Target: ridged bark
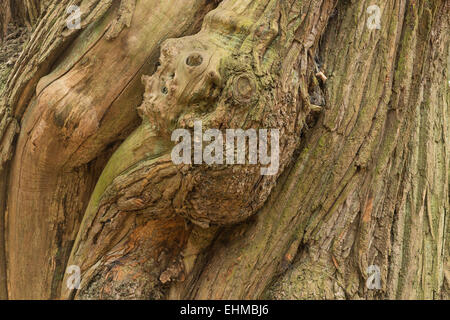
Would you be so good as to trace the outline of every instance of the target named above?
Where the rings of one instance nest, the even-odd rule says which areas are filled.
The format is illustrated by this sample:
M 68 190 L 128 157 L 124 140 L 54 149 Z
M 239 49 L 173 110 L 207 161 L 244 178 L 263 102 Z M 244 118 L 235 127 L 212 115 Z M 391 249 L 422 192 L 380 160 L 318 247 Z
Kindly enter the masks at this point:
M 139 109 L 143 118 L 143 128 L 131 136 L 110 160 L 91 199 L 68 264 L 80 265 L 83 276 L 83 289 L 77 296 L 81 298 L 99 298 L 98 292 L 117 292 L 118 287 L 123 288 L 147 281 L 145 274 L 160 268 L 163 283 L 190 275 L 196 254 L 180 250 L 179 240 L 176 248 L 165 247 L 173 255 L 167 266 L 157 262 L 149 263 L 140 273 L 129 265 L 136 265 L 136 260 L 128 258 L 142 249 L 139 244 L 129 247 L 139 230 L 157 219 L 162 227 L 168 218 L 183 217 L 195 225 L 166 235 L 165 242 L 184 233 L 190 251 L 199 253 L 200 249 L 191 244 L 198 242 L 189 235 L 211 238 L 211 234 L 220 226 L 234 224 L 254 215 L 263 204 L 275 184 L 275 180 L 291 160 L 293 153 L 298 147 L 305 121 L 312 109 L 308 91 L 315 73 L 313 58 L 321 35 L 336 1 L 319 1 L 312 6 L 295 1 L 223 1 L 220 6 L 205 17 L 202 30 L 196 35 L 179 39 L 171 39 L 162 44 L 161 65 L 153 76 L 143 78 L 146 88 L 143 102 Z M 280 154 L 278 175 L 261 176 L 260 166 L 248 165 L 221 167 L 202 165 L 174 165 L 170 158 L 171 148 L 152 150 L 143 154 L 143 158 L 133 157 L 129 160 L 124 158 L 141 145 L 171 145 L 170 132 L 175 128 L 193 129 L 195 120 L 202 120 L 204 128 L 280 129 Z M 115 255 L 112 259 L 113 252 L 127 252 L 127 259 Z M 120 278 L 122 281 L 103 283 L 107 278 Z M 150 254 L 155 246 L 142 243 Z M 149 293 L 143 292 L 135 298 L 144 298 Z M 178 270 L 165 280 L 166 276 L 172 270 Z M 128 161 L 127 171 L 123 166 Z M 112 297 L 121 297 L 120 292 Z
M 158 55 L 159 41 L 165 38 L 194 32 L 198 27 L 202 17 L 212 6 L 203 1 L 191 1 L 188 10 L 182 6 L 158 1 L 139 2 L 134 9 L 135 1 L 126 0 L 120 3 L 108 1 L 78 1 L 82 14 L 82 31 L 66 27 L 66 7 L 75 2 L 63 1 L 53 2 L 47 9 L 47 14 L 39 23 L 31 39 L 11 73 L 3 95 L 2 114 L 2 162 L 7 170 L 2 173 L 9 176 L 6 224 L 8 294 L 10 298 L 55 298 L 59 296 L 58 292 L 69 253 L 88 200 L 100 172 L 116 143 L 124 139 L 137 123 L 136 107 L 142 96 L 141 74 L 153 72 Z M 15 133 L 20 127 L 20 133 L 16 141 L 17 152 L 10 163 Z M 185 21 L 173 27 L 172 19 Z M 116 79 L 112 74 L 121 76 Z
M 71 1 L 50 1 L 31 39 L 11 73 L 0 103 L 0 213 L 7 212 L 0 242 L 1 253 L 6 233 L 6 258 L 0 254 L 0 298 L 5 298 L 7 282 L 9 298 L 196 299 L 448 299 L 450 287 L 449 166 L 449 25 L 450 5 L 448 1 L 402 0 L 373 1 L 307 0 L 225 0 L 204 18 L 218 1 L 97 1 L 83 1 L 83 30 L 65 30 L 65 9 Z M 170 160 L 170 132 L 177 127 L 192 128 L 193 119 L 202 119 L 206 128 L 282 128 L 280 176 L 257 179 L 252 167 L 219 168 L 204 166 L 175 166 Z M 63 276 L 68 261 L 82 268 L 82 288 L 75 293 L 67 289 Z M 366 285 L 369 265 L 380 267 L 381 290 L 369 290 Z M 368 7 L 375 4 L 381 9 L 380 29 L 368 28 Z M 192 36 L 185 36 L 197 31 L 203 19 L 202 31 Z M 161 67 L 155 67 L 161 47 Z

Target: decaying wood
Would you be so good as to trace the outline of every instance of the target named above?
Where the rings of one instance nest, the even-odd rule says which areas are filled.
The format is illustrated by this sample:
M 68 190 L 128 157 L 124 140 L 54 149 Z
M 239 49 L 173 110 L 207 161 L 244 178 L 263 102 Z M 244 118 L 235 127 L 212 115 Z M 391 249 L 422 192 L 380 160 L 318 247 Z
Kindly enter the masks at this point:
M 0 222 L 0 230 L 6 230 L 6 260 L 0 252 L 0 298 L 5 296 L 7 282 L 9 298 L 142 299 L 311 299 L 448 299 L 450 290 L 449 158 L 449 25 L 450 5 L 448 1 L 390 0 L 377 2 L 382 14 L 379 30 L 367 28 L 368 8 L 374 1 L 304 0 L 224 0 L 212 11 L 218 1 L 109 1 L 87 0 L 83 1 L 48 1 L 29 43 L 13 68 L 0 101 L 0 213 L 7 212 L 6 226 Z M 193 129 L 194 120 L 202 120 L 203 128 L 280 129 L 280 169 L 276 176 L 260 176 L 260 165 L 175 165 L 171 159 L 171 133 L 178 128 Z M 66 30 L 64 9 L 71 3 L 83 6 L 82 30 Z M 81 266 L 81 289 L 75 292 L 66 287 L 65 266 Z M 382 289 L 370 290 L 366 285 L 369 265 L 380 267 Z
M 300 86 L 307 87 L 313 67 L 308 57 L 308 50 L 314 50 L 334 6 L 334 1 L 319 2 L 314 8 L 303 7 L 298 2 L 268 1 L 225 1 L 205 17 L 202 30 L 194 36 L 167 40 L 161 47 L 161 65 L 152 77 L 143 77 L 146 88 L 143 104 L 139 108 L 145 124 L 160 139 L 170 146 L 170 132 L 176 128 L 193 129 L 194 121 L 201 120 L 204 128 L 266 128 L 280 128 L 280 171 L 273 176 L 261 176 L 259 166 L 245 165 L 238 166 L 176 165 L 170 160 L 170 150 L 157 157 L 147 153 L 142 160 L 134 158 L 135 163 L 131 169 L 103 173 L 109 178 L 114 177 L 103 193 L 94 191 L 68 264 L 80 265 L 83 275 L 83 284 L 87 289 L 95 280 L 104 278 L 103 261 L 119 240 L 133 236 L 140 224 L 125 225 L 125 221 L 136 215 L 144 221 L 181 216 L 202 227 L 226 225 L 242 221 L 252 215 L 264 204 L 279 175 L 290 161 L 294 151 L 298 146 L 302 128 L 311 108 L 303 102 L 299 93 Z M 134 143 L 129 142 L 117 151 L 122 154 L 128 154 Z M 308 28 L 300 28 L 304 19 L 315 19 Z M 244 81 L 248 88 L 243 97 L 239 87 Z M 91 294 L 81 290 L 79 298 L 92 298 Z M 101 176 L 99 182 L 103 188 L 107 183 Z M 146 138 L 134 133 L 132 139 Z M 128 270 L 129 266 L 124 263 L 120 267 Z M 147 143 L 155 144 L 154 136 Z M 113 156 L 110 163 L 119 160 Z
M 378 31 L 364 29 L 362 19 L 356 29 L 361 33 L 354 34 L 347 31 L 353 25 L 352 18 L 359 7 L 338 6 L 338 15 L 331 22 L 323 40 L 322 59 L 332 76 L 326 83 L 331 109 L 325 113 L 321 128 L 311 134 L 311 141 L 318 141 L 316 147 L 304 151 L 301 157 L 310 157 L 316 151 L 328 173 L 315 169 L 313 163 L 305 168 L 308 179 L 321 176 L 323 180 L 299 200 L 306 204 L 301 206 L 301 212 L 310 213 L 300 219 L 302 242 L 295 264 L 269 291 L 274 298 L 346 298 L 439 299 L 449 294 L 445 285 L 445 270 L 449 270 L 448 258 L 449 166 L 448 122 L 449 108 L 446 59 L 449 51 L 449 39 L 443 30 L 448 30 L 449 3 L 445 1 L 417 2 L 387 1 L 380 5 L 383 15 L 381 23 L 384 27 Z M 370 291 L 364 284 L 368 277 L 367 270 L 370 265 L 377 265 L 381 270 L 382 289 Z M 359 43 L 347 52 L 353 59 L 343 59 L 339 54 L 348 42 Z M 332 150 L 321 150 L 321 146 L 333 146 Z M 367 7 L 371 2 L 362 1 L 361 8 Z
M 200 270 L 195 285 L 189 288 L 189 298 L 246 298 L 262 296 L 280 299 L 330 298 L 437 298 L 445 294 L 444 270 L 449 268 L 444 247 L 448 237 L 448 162 L 448 100 L 445 96 L 446 80 L 444 59 L 449 45 L 448 39 L 440 30 L 448 29 L 448 4 L 441 2 L 429 6 L 424 1 L 418 6 L 387 2 L 384 10 L 392 15 L 384 15 L 385 33 L 371 32 L 364 28 L 364 20 L 360 20 L 359 35 L 347 31 L 356 11 L 370 3 L 366 2 L 359 7 L 341 5 L 323 40 L 322 55 L 330 77 L 326 86 L 329 98 L 323 118 L 309 135 L 298 160 L 286 180 L 279 182 L 280 188 L 257 217 L 257 221 L 242 227 L 233 234 L 228 229 L 209 251 L 214 253 Z M 368 265 L 377 265 L 381 268 L 382 290 L 368 290 L 365 284 Z M 431 220 L 435 231 L 440 230 L 439 240 L 434 241 L 427 221 L 424 191 L 431 183 L 435 207 L 430 207 Z M 282 265 L 284 253 L 301 238 L 295 263 L 287 270 Z M 353 37 L 366 41 L 347 53 L 355 59 L 342 58 L 339 54 L 350 43 L 361 43 Z M 424 157 L 419 148 L 425 141 L 435 150 Z M 286 272 L 272 287 L 266 275 Z M 431 80 L 423 82 L 423 61 L 430 63 L 426 68 Z M 244 286 L 240 285 L 241 279 L 249 279 Z M 398 21 L 398 15 L 407 19 Z
M 46 44 L 53 36 L 44 26 L 50 18 L 42 20 L 12 73 L 8 81 L 4 106 L 12 119 L 21 119 L 21 129 L 9 174 L 9 186 L 6 223 L 8 232 L 6 236 L 7 242 L 8 280 L 15 285 L 8 288 L 9 298 L 42 298 L 57 297 L 66 262 L 82 217 L 96 180 L 115 142 L 120 141 L 137 125 L 137 114 L 135 110 L 140 101 L 143 88 L 140 82 L 140 74 L 153 72 L 158 53 L 159 40 L 171 36 L 179 36 L 196 30 L 203 14 L 213 7 L 204 1 L 193 1 L 187 11 L 183 6 L 157 1 L 140 2 L 134 10 L 133 23 L 119 33 L 119 29 L 114 30 L 114 37 L 105 37 L 117 18 L 116 8 L 122 17 L 125 11 L 119 6 L 113 6 L 106 16 L 100 19 L 112 3 L 85 1 L 81 4 L 84 31 L 72 43 L 68 54 L 53 67 L 51 72 L 43 77 L 41 72 L 47 72 L 53 55 L 61 50 L 62 43 L 73 36 L 77 31 L 65 29 L 65 5 L 53 3 L 54 9 L 47 14 L 56 16 L 62 27 L 49 29 L 65 39 Z M 185 17 L 185 21 L 172 28 L 172 21 Z M 42 34 L 47 35 L 43 44 L 36 41 Z M 35 72 L 26 68 L 39 68 Z M 33 261 L 32 267 L 25 261 Z

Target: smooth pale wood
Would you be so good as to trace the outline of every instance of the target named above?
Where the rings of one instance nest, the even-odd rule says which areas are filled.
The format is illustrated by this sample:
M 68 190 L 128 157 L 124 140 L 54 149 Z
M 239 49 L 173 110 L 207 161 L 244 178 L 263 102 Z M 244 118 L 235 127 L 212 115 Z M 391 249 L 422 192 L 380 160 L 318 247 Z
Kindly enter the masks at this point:
M 314 51 L 334 5 L 333 1 L 318 3 L 312 8 L 294 1 L 287 3 L 280 1 L 249 1 L 227 0 L 205 17 L 202 29 L 197 35 L 165 41 L 162 46 L 161 65 L 151 77 L 143 77 L 146 88 L 143 102 L 139 109 L 143 118 L 155 127 L 162 141 L 169 139 L 171 130 L 180 126 L 189 128 L 192 119 L 203 119 L 205 127 L 236 128 L 281 128 L 280 149 L 280 171 L 272 176 L 261 176 L 258 166 L 240 166 L 223 169 L 205 166 L 176 165 L 170 161 L 170 150 L 154 160 L 145 155 L 131 170 L 124 172 L 116 171 L 114 179 L 99 180 L 99 190 L 105 189 L 101 197 L 97 190 L 91 199 L 69 260 L 69 264 L 80 265 L 82 273 L 82 289 L 76 293 L 76 298 L 87 299 L 100 297 L 103 279 L 110 273 L 104 265 L 115 265 L 108 257 L 115 251 L 118 241 L 128 243 L 138 229 L 150 220 L 157 219 L 163 226 L 164 220 L 178 214 L 208 231 L 195 233 L 187 240 L 189 253 L 185 252 L 160 275 L 166 284 L 168 271 L 180 269 L 174 278 L 184 273 L 190 276 L 194 259 L 213 239 L 214 231 L 210 232 L 208 227 L 237 223 L 256 213 L 263 204 L 275 183 L 277 176 L 283 171 L 299 142 L 299 136 L 305 119 L 311 110 L 307 89 L 312 66 L 303 65 L 302 60 L 310 61 L 308 50 Z M 107 285 L 113 292 L 120 287 L 133 287 L 136 274 L 132 266 L 137 262 L 119 258 L 116 269 L 121 271 L 121 277 L 130 279 L 126 286 L 123 282 Z M 238 85 L 241 80 L 249 82 L 249 97 L 243 97 Z M 197 65 L 190 65 L 187 56 L 201 56 Z M 114 155 L 107 166 L 113 168 L 118 160 Z M 136 245 L 127 254 L 132 254 L 143 249 Z M 123 155 L 128 152 L 125 146 L 117 151 Z M 137 292 L 134 298 L 143 299 L 142 292 Z M 179 232 L 166 235 L 169 241 Z M 68 299 L 70 292 L 65 289 L 63 297 Z M 132 140 L 147 138 L 136 134 Z M 307 26 L 301 26 L 303 21 L 310 21 Z M 161 265 L 155 264 L 152 269 L 159 269 Z M 189 247 L 196 242 L 199 248 Z M 308 9 L 306 16 L 299 13 Z M 104 174 L 110 178 L 113 171 Z M 177 250 L 167 247 L 169 253 Z M 247 195 L 246 190 L 255 190 Z M 198 238 L 209 239 L 202 242 Z M 278 25 L 281 18 L 284 24 Z
M 180 35 L 196 27 L 195 22 L 207 7 L 204 1 L 180 1 L 170 3 L 158 1 L 139 1 L 135 10 L 131 26 L 124 29 L 114 40 L 107 40 L 104 36 L 90 46 L 86 46 L 86 51 L 81 58 L 71 65 L 68 71 L 55 77 L 44 86 L 38 86 L 38 92 L 27 109 L 22 121 L 22 129 L 17 144 L 17 149 L 11 167 L 8 196 L 7 229 L 7 250 L 9 298 L 44 298 L 57 297 L 67 258 L 87 203 L 87 198 L 92 191 L 98 170 L 102 163 L 91 162 L 104 152 L 108 145 L 123 138 L 137 122 L 136 106 L 141 98 L 140 74 L 145 71 L 150 73 L 157 58 L 159 41 L 167 37 Z M 115 12 L 111 11 L 109 19 L 114 17 Z M 63 63 L 74 60 L 68 57 Z M 73 50 L 72 55 L 78 55 L 77 50 Z M 171 22 L 183 21 L 175 25 Z M 101 23 L 97 28 L 105 28 Z
M 272 196 L 260 212 L 244 224 L 219 228 L 217 237 L 204 237 L 206 241 L 200 245 L 187 233 L 179 220 L 138 221 L 138 227 L 126 241 L 114 241 L 115 246 L 105 255 L 97 257 L 104 266 L 110 266 L 116 261 L 124 262 L 128 269 L 114 266 L 113 273 L 130 283 L 134 276 L 142 277 L 146 271 L 134 263 L 158 256 L 164 231 L 168 231 L 172 258 L 180 254 L 179 245 L 185 245 L 192 251 L 187 278 L 173 285 L 169 298 L 274 298 L 278 299 L 325 298 L 329 299 L 448 298 L 449 271 L 448 174 L 449 170 L 448 83 L 448 67 L 446 58 L 449 51 L 448 25 L 449 1 L 393 1 L 380 2 L 383 13 L 380 30 L 367 30 L 365 11 L 372 1 L 339 2 L 331 20 L 325 21 L 329 14 L 322 16 L 317 7 L 327 8 L 326 1 L 297 1 L 305 8 L 294 13 L 306 17 L 294 42 L 292 54 L 286 54 L 283 70 L 289 69 L 302 45 L 322 38 L 320 51 L 311 50 L 321 57 L 326 78 L 326 103 L 316 125 L 309 131 L 303 133 L 300 154 L 295 163 L 279 180 Z M 381 268 L 382 290 L 366 290 L 367 266 L 377 264 Z M 92 198 L 95 202 L 113 176 L 122 170 L 121 163 L 113 161 Z M 113 281 L 103 284 L 108 293 L 105 298 L 121 296 Z M 120 231 L 132 230 L 136 221 L 128 219 Z M 314 69 L 312 60 L 304 59 L 299 62 L 308 69 Z M 291 22 L 290 16 L 281 16 L 278 21 L 282 26 Z M 223 31 L 237 27 L 224 18 Z M 300 90 L 307 106 L 307 88 L 301 86 Z M 155 279 L 145 278 L 138 284 L 144 286 Z M 328 24 L 327 30 L 318 30 L 315 25 Z M 92 291 L 93 296 L 102 292 L 100 285 Z M 282 84 L 293 78 L 287 71 Z M 131 258 L 121 255 L 131 247 Z M 154 227 L 166 223 L 167 229 Z M 236 2 L 235 9 L 245 10 Z M 287 35 L 281 27 L 280 37 Z M 166 267 L 171 264 L 164 261 L 161 266 Z M 290 6 L 295 1 L 283 1 Z M 239 1 L 246 5 L 252 1 Z M 253 48 L 249 40 L 246 47 Z M 154 238 L 148 236 L 156 230 Z

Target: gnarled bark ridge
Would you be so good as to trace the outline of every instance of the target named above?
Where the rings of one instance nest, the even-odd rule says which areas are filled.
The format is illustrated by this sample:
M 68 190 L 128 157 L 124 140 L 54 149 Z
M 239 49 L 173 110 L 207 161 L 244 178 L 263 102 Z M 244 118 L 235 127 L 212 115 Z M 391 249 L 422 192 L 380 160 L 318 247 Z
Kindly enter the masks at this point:
M 142 250 L 139 246 L 129 249 L 129 243 L 142 225 L 153 224 L 156 218 L 163 226 L 167 218 L 184 217 L 196 225 L 207 229 L 204 233 L 214 232 L 207 228 L 240 222 L 252 215 L 263 205 L 281 172 L 290 161 L 294 151 L 299 146 L 299 137 L 307 116 L 311 111 L 307 89 L 313 68 L 311 59 L 319 38 L 319 30 L 313 39 L 307 30 L 300 29 L 302 8 L 298 2 L 264 1 L 225 1 L 205 17 L 202 30 L 196 35 L 178 39 L 167 40 L 162 46 L 161 65 L 153 76 L 143 78 L 146 88 L 143 103 L 139 109 L 144 121 L 142 127 L 116 152 L 127 156 L 136 144 L 170 144 L 170 133 L 176 128 L 193 129 L 195 121 L 202 121 L 204 128 L 280 129 L 280 171 L 272 176 L 260 176 L 260 166 L 248 165 L 237 166 L 175 165 L 170 158 L 170 148 L 162 154 L 154 151 L 144 154 L 143 159 L 133 158 L 127 171 L 122 166 L 114 172 L 114 162 L 123 162 L 122 157 L 113 157 L 99 180 L 99 188 L 91 199 L 71 255 L 69 263 L 81 266 L 83 277 L 82 287 L 89 288 L 89 293 L 82 290 L 78 297 L 93 298 L 91 287 L 97 285 L 92 281 L 101 281 L 101 287 L 108 286 L 108 292 L 117 291 L 114 287 L 126 285 L 125 281 L 106 284 L 102 281 L 114 272 L 113 278 L 128 278 L 130 285 L 137 281 L 134 267 L 131 275 L 127 273 L 135 259 L 120 260 L 121 266 L 117 266 L 118 261 L 111 260 L 109 252 Z M 318 14 L 324 30 L 327 15 L 332 12 L 334 1 L 319 5 L 310 14 Z M 189 273 L 189 262 L 175 256 L 172 262 L 179 267 L 168 266 L 169 269 L 180 269 L 178 273 Z M 178 233 L 167 235 L 165 241 L 182 233 L 189 234 L 190 230 L 183 227 Z M 162 265 L 155 262 L 153 268 L 164 270 Z M 278 25 L 281 18 L 287 24 Z M 140 279 L 146 278 L 144 269 Z M 249 195 L 246 190 L 254 190 Z
M 90 196 L 103 166 L 118 143 L 124 139 L 138 124 L 136 108 L 139 104 L 143 90 L 140 80 L 141 73 L 152 73 L 158 56 L 160 39 L 192 32 L 198 29 L 198 21 L 213 6 L 203 1 L 182 2 L 190 8 L 158 1 L 141 1 L 132 11 L 134 2 L 129 0 L 114 4 L 110 1 L 55 2 L 48 8 L 46 17 L 40 21 L 27 47 L 9 77 L 2 107 L 3 124 L 2 159 L 9 175 L 6 225 L 7 261 L 8 294 L 10 298 L 57 298 L 67 260 Z M 83 31 L 66 28 L 66 7 L 73 3 L 81 5 Z M 16 151 L 10 163 L 14 138 L 20 122 L 20 134 L 17 138 Z M 167 17 L 177 20 L 184 16 L 185 22 L 173 28 Z M 61 54 L 66 47 L 67 54 Z
M 13 69 L 0 99 L 0 212 L 5 213 L 6 230 L 0 239 L 0 252 L 6 246 L 6 261 L 0 254 L 0 295 L 11 298 L 192 299 L 361 299 L 431 299 L 448 298 L 450 286 L 449 261 L 449 92 L 449 1 L 412 0 L 362 1 L 318 0 L 232 0 L 216 1 L 134 1 L 46 1 L 32 37 Z M 279 129 L 279 169 L 275 175 L 260 175 L 261 165 L 175 164 L 171 157 L 171 135 L 177 128 L 193 132 L 199 120 L 205 129 Z M 65 29 L 65 8 L 70 4 L 82 5 L 82 30 Z M 81 288 L 77 291 L 69 290 L 63 277 L 67 264 L 81 267 Z M 381 288 L 372 291 L 366 283 L 374 266 L 380 272 Z

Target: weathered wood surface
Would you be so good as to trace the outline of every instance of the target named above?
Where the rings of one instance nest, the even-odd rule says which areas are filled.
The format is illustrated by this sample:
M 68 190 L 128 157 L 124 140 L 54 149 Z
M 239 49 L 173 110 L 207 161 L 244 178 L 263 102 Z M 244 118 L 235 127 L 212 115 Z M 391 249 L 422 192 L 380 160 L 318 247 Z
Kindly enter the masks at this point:
M 193 32 L 197 27 L 202 15 L 209 10 L 206 1 L 182 1 L 178 4 L 156 1 L 143 1 L 136 4 L 136 8 L 127 14 L 134 17 L 124 21 L 123 4 L 111 6 L 104 2 L 95 5 L 92 1 L 81 3 L 84 30 L 70 45 L 48 75 L 41 76 L 49 67 L 40 66 L 29 81 L 24 81 L 22 71 L 30 77 L 30 67 L 36 68 L 35 59 L 51 59 L 51 55 L 38 55 L 45 43 L 40 43 L 39 49 L 33 51 L 33 37 L 26 53 L 33 57 L 22 59 L 28 62 L 12 71 L 9 81 L 9 90 L 6 94 L 6 108 L 13 114 L 12 123 L 20 118 L 20 134 L 17 139 L 16 151 L 9 170 L 7 225 L 7 267 L 9 283 L 8 293 L 10 298 L 44 298 L 57 297 L 68 256 L 89 198 L 99 174 L 116 142 L 123 140 L 138 123 L 136 108 L 142 97 L 140 74 L 153 72 L 161 39 Z M 64 5 L 54 5 L 54 15 L 65 25 Z M 47 20 L 42 20 L 34 34 L 35 39 L 41 32 L 47 34 L 47 40 L 52 37 L 43 26 Z M 45 50 L 61 50 L 62 43 L 56 44 L 51 42 Z M 102 18 L 98 18 L 102 10 L 108 13 Z M 65 31 L 49 29 L 59 35 Z M 18 89 L 14 82 L 24 83 Z M 179 20 L 180 24 L 172 25 L 174 20 Z M 123 23 L 122 29 L 116 26 Z M 14 90 L 21 92 L 18 96 Z
M 449 34 L 449 1 L 388 0 L 377 3 L 382 13 L 379 30 L 367 28 L 368 8 L 374 1 L 225 0 L 204 18 L 214 5 L 209 1 L 84 1 L 83 31 L 70 31 L 49 22 L 54 18 L 63 23 L 63 9 L 69 2 L 50 3 L 26 50 L 12 71 L 0 105 L 0 210 L 8 208 L 6 223 L 8 286 L 10 298 L 172 298 L 215 299 L 264 298 L 287 299 L 323 298 L 332 299 L 437 299 L 450 297 L 449 206 Z M 260 178 L 252 167 L 175 166 L 170 159 L 170 132 L 177 127 L 192 128 L 193 119 L 201 119 L 206 128 L 282 128 L 280 176 Z M 82 287 L 77 293 L 66 289 L 63 277 L 67 259 L 82 268 Z M 380 266 L 382 290 L 366 289 L 369 265 Z M 4 265 L 0 264 L 0 295 L 5 284 Z M 203 19 L 202 31 L 192 36 L 184 36 L 196 30 Z M 161 67 L 155 68 L 161 47 Z M 140 105 L 141 125 L 135 109 Z

